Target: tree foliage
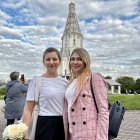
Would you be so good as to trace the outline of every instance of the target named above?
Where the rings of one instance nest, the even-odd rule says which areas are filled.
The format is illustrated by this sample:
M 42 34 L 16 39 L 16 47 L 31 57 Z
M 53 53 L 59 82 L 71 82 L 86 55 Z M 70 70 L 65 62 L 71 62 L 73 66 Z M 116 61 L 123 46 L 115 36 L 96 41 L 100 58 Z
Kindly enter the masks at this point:
M 107 79 L 112 79 L 112 77 L 110 76 L 107 76 L 103 78 Z
M 135 85 L 135 89 L 136 91 L 140 91 L 140 79 L 139 77 L 136 81 Z
M 134 81 L 133 77 L 123 76 L 125 77 L 120 77 L 115 80 L 121 84 L 121 93 L 126 93 L 127 90 L 129 92 L 130 90 L 132 94 L 135 89 L 135 79 Z
M 4 88 L 0 88 L 0 95 L 5 95 L 6 93 L 6 89 Z

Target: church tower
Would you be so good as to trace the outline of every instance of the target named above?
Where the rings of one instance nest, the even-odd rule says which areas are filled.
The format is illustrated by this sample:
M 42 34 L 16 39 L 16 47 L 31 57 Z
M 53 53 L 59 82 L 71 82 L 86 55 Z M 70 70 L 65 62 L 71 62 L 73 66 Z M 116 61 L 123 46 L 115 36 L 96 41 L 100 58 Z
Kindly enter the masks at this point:
M 63 76 L 69 76 L 69 70 L 68 66 L 70 54 L 71 54 L 72 50 L 78 47 L 79 48 L 83 47 L 83 36 L 80 29 L 78 21 L 76 15 L 75 9 L 75 5 L 72 1 L 69 5 L 69 11 L 67 20 L 63 35 L 62 36 L 61 41 L 62 39 L 62 47 L 60 51 L 61 52 L 61 56 L 62 60 L 60 68 L 60 75 Z

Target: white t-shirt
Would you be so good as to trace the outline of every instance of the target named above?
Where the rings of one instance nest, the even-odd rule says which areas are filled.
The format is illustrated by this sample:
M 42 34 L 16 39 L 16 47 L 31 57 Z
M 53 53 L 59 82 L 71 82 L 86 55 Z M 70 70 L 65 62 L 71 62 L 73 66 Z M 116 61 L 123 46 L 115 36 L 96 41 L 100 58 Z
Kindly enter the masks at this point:
M 41 78 L 40 93 L 39 102 L 40 108 L 39 115 L 42 116 L 61 116 L 63 115 L 64 97 L 65 92 L 67 83 L 67 81 L 66 79 L 59 76 L 55 78 L 51 78 L 39 77 Z M 26 100 L 29 101 L 34 101 L 35 82 L 35 76 L 31 81 L 28 88 Z
M 69 129 L 70 133 L 72 133 L 71 126 L 70 113 L 71 110 L 70 110 L 72 102 L 73 96 L 74 91 L 76 87 L 76 79 L 74 79 L 70 85 L 68 87 L 65 93 L 65 97 L 68 103 L 68 115 Z

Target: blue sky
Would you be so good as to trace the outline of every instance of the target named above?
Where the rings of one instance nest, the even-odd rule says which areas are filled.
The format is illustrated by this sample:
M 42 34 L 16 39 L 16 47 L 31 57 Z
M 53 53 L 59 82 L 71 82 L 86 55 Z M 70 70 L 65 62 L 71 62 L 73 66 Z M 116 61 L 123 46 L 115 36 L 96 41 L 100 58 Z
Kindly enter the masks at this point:
M 44 50 L 48 47 L 55 47 L 60 49 L 62 44 L 61 39 L 65 26 L 68 13 L 68 6 L 70 2 L 69 0 L 1 0 L 0 3 L 0 79 L 9 79 L 9 73 L 13 71 L 18 71 L 25 74 L 26 79 L 32 78 L 35 75 L 40 75 L 46 70 L 42 64 L 42 54 Z M 131 76 L 135 78 L 140 78 L 140 0 L 80 0 L 73 0 L 76 6 L 76 13 L 78 18 L 81 31 L 84 37 L 84 46 L 89 52 L 92 60 L 91 67 L 93 71 L 101 72 L 104 76 L 110 75 L 114 79 L 121 76 Z

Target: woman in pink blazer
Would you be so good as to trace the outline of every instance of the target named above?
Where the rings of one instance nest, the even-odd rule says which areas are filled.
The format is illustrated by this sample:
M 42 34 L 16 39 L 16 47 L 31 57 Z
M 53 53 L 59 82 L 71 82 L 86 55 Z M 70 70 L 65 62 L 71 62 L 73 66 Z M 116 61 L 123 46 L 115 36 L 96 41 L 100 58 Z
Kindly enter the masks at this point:
M 90 65 L 90 58 L 88 53 L 85 49 L 81 48 L 77 48 L 75 49 L 74 49 L 70 57 L 69 67 L 71 75 L 71 79 L 68 87 L 66 91 L 65 96 L 64 114 L 64 118 L 65 140 L 108 140 L 108 136 L 109 114 L 108 109 L 107 90 L 103 78 L 100 74 L 91 72 Z M 93 98 L 91 91 L 90 82 L 92 76 L 92 84 L 99 112 L 98 114 L 97 111 Z

